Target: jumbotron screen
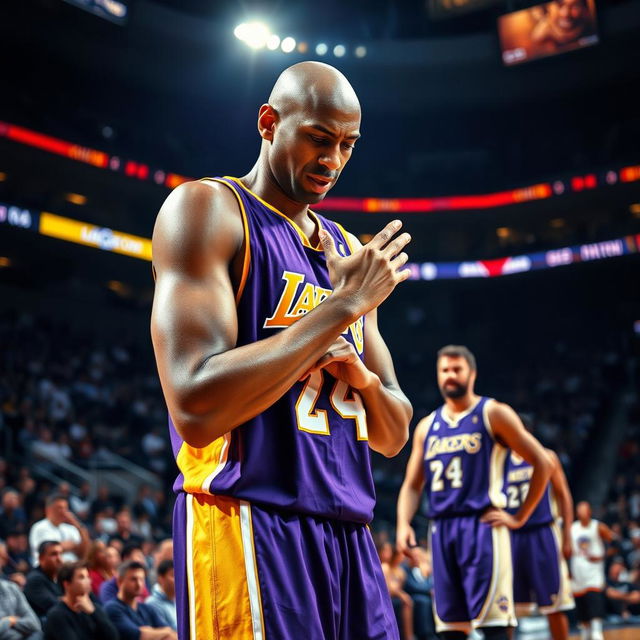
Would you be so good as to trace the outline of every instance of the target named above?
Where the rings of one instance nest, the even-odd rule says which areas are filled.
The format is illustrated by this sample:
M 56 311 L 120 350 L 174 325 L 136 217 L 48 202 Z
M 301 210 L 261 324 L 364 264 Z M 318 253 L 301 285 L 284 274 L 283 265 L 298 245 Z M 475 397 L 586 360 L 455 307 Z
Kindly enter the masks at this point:
M 498 19 L 498 29 L 502 53 L 502 58 L 505 65 L 509 66 L 540 58 L 554 55 L 596 44 L 598 40 L 595 0 L 552 0 L 552 1 L 502 16 Z

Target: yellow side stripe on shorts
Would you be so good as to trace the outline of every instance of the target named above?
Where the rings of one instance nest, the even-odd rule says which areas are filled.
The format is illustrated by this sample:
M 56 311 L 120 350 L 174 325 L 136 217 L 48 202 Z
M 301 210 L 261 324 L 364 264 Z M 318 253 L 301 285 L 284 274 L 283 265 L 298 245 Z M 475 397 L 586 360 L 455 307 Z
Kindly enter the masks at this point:
M 188 509 L 187 520 L 192 519 L 191 536 L 191 552 L 188 558 L 189 602 L 191 630 L 191 640 L 263 640 L 264 635 L 256 635 L 253 621 L 243 544 L 240 501 L 229 497 L 199 494 L 188 497 Z

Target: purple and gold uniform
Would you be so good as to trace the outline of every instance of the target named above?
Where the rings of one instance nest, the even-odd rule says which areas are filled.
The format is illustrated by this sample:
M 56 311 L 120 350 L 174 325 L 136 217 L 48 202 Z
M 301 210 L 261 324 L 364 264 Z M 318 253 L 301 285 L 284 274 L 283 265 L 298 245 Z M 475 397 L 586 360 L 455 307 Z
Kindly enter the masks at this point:
M 493 527 L 480 521 L 481 514 L 490 507 L 504 508 L 507 500 L 502 492 L 507 450 L 493 437 L 486 407 L 491 400 L 483 397 L 453 422 L 442 407 L 429 416 L 424 448 L 425 483 L 429 504 L 434 583 L 434 609 L 437 631 L 466 631 L 469 627 L 512 626 L 516 624 L 513 606 L 511 560 L 509 532 L 505 527 Z
M 375 497 L 370 461 L 365 410 L 360 396 L 343 382 L 320 370 L 298 382 L 269 409 L 203 448 L 195 448 L 182 441 L 170 420 L 172 444 L 180 474 L 174 486 L 178 494 L 174 516 L 175 566 L 179 640 L 270 640 L 378 639 L 397 638 L 397 628 L 376 550 L 366 524 L 371 520 Z M 217 178 L 234 192 L 242 215 L 245 234 L 244 269 L 236 297 L 239 346 L 262 340 L 291 325 L 332 293 L 323 250 L 313 247 L 297 224 L 244 187 L 236 178 Z M 349 237 L 340 225 L 315 215 L 318 224 L 331 235 L 340 254 L 350 255 Z M 364 319 L 359 319 L 342 334 L 364 358 Z
M 537 604 L 540 612 L 546 614 L 572 609 L 574 606 L 567 566 L 562 554 L 561 536 L 556 521 L 556 509 L 550 483 L 537 506 L 524 526 L 511 532 L 514 582 L 514 599 L 517 605 L 530 605 Z M 533 467 L 514 452 L 511 452 L 507 461 L 505 486 L 507 494 L 507 511 L 512 514 L 517 513 L 528 493 Z

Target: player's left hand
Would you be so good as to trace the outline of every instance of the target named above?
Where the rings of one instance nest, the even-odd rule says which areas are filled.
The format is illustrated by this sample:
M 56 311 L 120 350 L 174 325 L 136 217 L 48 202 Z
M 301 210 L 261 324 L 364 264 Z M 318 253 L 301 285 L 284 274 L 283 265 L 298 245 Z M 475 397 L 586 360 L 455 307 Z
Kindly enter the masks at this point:
M 484 513 L 480 519 L 481 522 L 488 524 L 493 527 L 504 526 L 510 529 L 518 529 L 523 525 L 514 516 L 501 509 L 495 508 L 491 508 Z
M 342 380 L 354 389 L 362 389 L 370 385 L 375 381 L 376 375 L 367 368 L 361 360 L 352 344 L 343 337 L 341 335 L 331 346 L 324 356 L 321 357 L 310 370 L 309 373 L 322 369 L 337 379 Z
M 566 560 L 570 559 L 572 555 L 572 544 L 571 539 L 564 539 L 563 542 L 562 547 L 563 555 Z

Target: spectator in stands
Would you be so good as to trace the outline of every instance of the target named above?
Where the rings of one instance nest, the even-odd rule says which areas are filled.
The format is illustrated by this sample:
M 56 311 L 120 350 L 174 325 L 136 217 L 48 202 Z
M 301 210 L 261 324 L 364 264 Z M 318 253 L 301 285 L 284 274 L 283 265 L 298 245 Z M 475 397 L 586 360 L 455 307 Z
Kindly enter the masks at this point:
M 412 554 L 403 565 L 406 575 L 406 580 L 404 584 L 404 589 L 412 598 L 414 605 L 414 632 L 418 640 L 432 640 L 436 639 L 435 626 L 432 608 L 432 594 L 433 584 L 431 563 L 427 551 L 421 547 L 416 547 L 412 550 Z
M 24 589 L 24 593 L 30 605 L 38 616 L 43 619 L 51 608 L 57 603 L 62 594 L 62 590 L 57 581 L 57 576 L 62 564 L 62 545 L 56 541 L 46 541 L 41 543 L 38 552 L 38 566 L 28 575 Z
M 131 545 L 139 546 L 142 542 L 142 538 L 132 532 L 132 525 L 131 514 L 128 508 L 122 508 L 116 515 L 117 529 L 115 534 L 110 537 L 109 542 L 110 543 L 115 540 L 122 542 L 123 547 Z
M 25 533 L 20 531 L 9 531 L 6 537 L 6 543 L 7 559 L 3 571 L 4 576 L 13 581 L 22 588 L 26 581 L 26 576 L 31 569 L 31 555 L 29 552 L 27 538 Z
M 105 607 L 108 614 L 119 633 L 121 640 L 137 640 L 141 638 L 145 640 L 177 640 L 176 632 L 164 624 L 157 614 L 154 609 L 139 601 L 145 586 L 145 578 L 146 570 L 144 565 L 138 562 L 132 561 L 120 566 L 118 577 L 118 594 L 116 599 L 109 602 Z
M 67 563 L 62 566 L 58 575 L 58 579 L 63 591 L 63 595 L 59 602 L 49 611 L 45 625 L 45 640 L 118 640 L 118 633 L 107 615 L 100 605 L 94 602 L 90 596 L 91 584 L 87 568 L 83 563 Z
M 93 501 L 90 508 L 90 516 L 92 520 L 99 514 L 103 514 L 107 513 L 111 516 L 115 513 L 116 503 L 110 494 L 109 489 L 107 485 L 100 485 L 98 489 L 98 495 Z
M 403 640 L 413 640 L 413 601 L 410 595 L 403 589 L 406 578 L 404 571 L 400 566 L 403 558 L 402 554 L 396 550 L 390 542 L 384 542 L 379 550 L 379 555 L 385 579 L 396 615 L 399 613 L 399 626 Z
M 152 589 L 152 595 L 144 602 L 149 606 L 156 611 L 158 615 L 165 625 L 177 631 L 177 624 L 175 594 L 174 569 L 173 561 L 169 559 L 162 561 L 157 568 L 157 582 Z
M 118 590 L 117 575 L 106 581 L 101 585 L 99 593 L 101 603 L 105 605 L 110 601 L 117 597 Z M 122 562 L 126 564 L 127 562 L 134 561 L 139 563 L 146 568 L 146 559 L 140 547 L 136 545 L 129 545 L 123 549 L 122 556 Z M 142 593 L 140 598 L 142 602 L 150 595 L 148 587 L 145 582 Z
M 28 603 L 24 595 L 16 584 L 0 577 L 0 640 L 42 640 L 40 621 Z M 6 548 L 0 541 L 0 570 L 6 558 Z
M 69 504 L 71 509 L 79 519 L 80 521 L 84 522 L 88 521 L 91 504 L 90 497 L 91 488 L 89 482 L 84 482 L 81 486 L 79 495 L 71 495 L 69 499 Z
M 117 553 L 107 554 L 107 546 L 100 540 L 95 540 L 91 544 L 88 556 L 88 569 L 91 582 L 92 592 L 98 598 L 101 585 L 106 581 L 116 577 L 117 571 L 117 566 L 120 560 L 119 554 L 116 549 L 110 548 Z
M 34 562 L 37 557 L 39 546 L 43 541 L 55 540 L 61 543 L 63 550 L 63 560 L 72 562 L 85 557 L 89 547 L 89 535 L 87 529 L 69 509 L 67 500 L 57 493 L 48 497 L 45 504 L 45 518 L 34 524 L 31 528 L 29 535 L 29 540 Z
M 3 489 L 0 510 L 0 539 L 6 539 L 9 531 L 21 531 L 26 533 L 27 529 L 27 518 L 25 512 L 20 503 L 20 495 L 18 491 L 10 487 Z
M 629 535 L 634 548 L 629 552 L 627 560 L 632 567 L 640 566 L 640 528 L 636 527 L 629 530 Z
M 618 623 L 624 621 L 640 622 L 640 589 L 631 583 L 629 574 L 622 558 L 616 557 L 612 562 L 609 568 L 605 593 L 606 599 L 608 618 L 610 622 Z

